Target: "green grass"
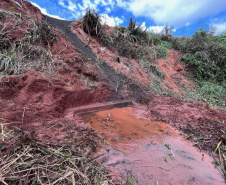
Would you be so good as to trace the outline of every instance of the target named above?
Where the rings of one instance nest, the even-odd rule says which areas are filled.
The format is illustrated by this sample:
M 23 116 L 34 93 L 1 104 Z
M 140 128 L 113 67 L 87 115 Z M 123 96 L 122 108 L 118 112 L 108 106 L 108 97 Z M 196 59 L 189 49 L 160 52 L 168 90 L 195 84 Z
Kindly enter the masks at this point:
M 159 46 L 156 46 L 156 50 L 158 58 L 166 58 L 166 57 L 168 50 L 165 46 L 161 45 L 157 45 Z
M 197 84 L 197 87 L 192 89 L 193 90 L 188 90 L 184 89 L 184 98 L 190 100 L 192 100 L 198 102 L 205 102 L 214 107 L 221 107 L 219 108 L 225 109 L 226 105 L 226 89 L 224 86 L 215 84 L 216 83 L 208 82 L 204 82 Z

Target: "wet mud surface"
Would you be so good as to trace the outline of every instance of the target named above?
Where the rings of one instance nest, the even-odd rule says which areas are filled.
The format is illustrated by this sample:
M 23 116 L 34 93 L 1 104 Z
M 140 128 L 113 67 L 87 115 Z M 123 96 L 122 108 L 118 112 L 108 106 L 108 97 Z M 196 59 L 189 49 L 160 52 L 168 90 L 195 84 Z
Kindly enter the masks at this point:
M 94 113 L 89 113 L 81 115 L 87 128 L 91 128 L 104 135 L 105 143 L 99 151 L 97 155 L 104 155 L 98 159 L 101 162 L 115 175 L 126 175 L 129 171 L 133 173 L 137 184 L 218 184 L 225 184 L 223 176 L 212 164 L 213 160 L 208 154 L 199 152 L 186 141 L 174 130 L 169 126 L 161 122 L 152 122 L 148 120 L 139 119 L 133 114 L 134 110 L 130 107 L 125 108 L 120 108 L 111 110 L 107 110 Z

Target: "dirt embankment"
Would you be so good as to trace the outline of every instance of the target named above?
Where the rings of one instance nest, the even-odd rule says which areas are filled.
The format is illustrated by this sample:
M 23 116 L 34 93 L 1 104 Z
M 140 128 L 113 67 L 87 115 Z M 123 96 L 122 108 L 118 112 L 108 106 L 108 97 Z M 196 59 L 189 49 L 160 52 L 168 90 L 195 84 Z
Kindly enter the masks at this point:
M 174 98 L 170 97 L 155 97 L 152 90 L 149 88 L 155 79 L 153 75 L 147 74 L 142 66 L 135 59 L 127 60 L 129 59 L 117 53 L 101 44 L 98 38 L 91 38 L 87 46 L 85 46 L 90 37 L 81 29 L 81 19 L 73 22 L 58 20 L 51 18 L 45 17 L 48 22 L 53 26 L 52 29 L 57 38 L 48 46 L 40 46 L 49 51 L 54 59 L 55 70 L 50 73 L 39 70 L 35 71 L 28 70 L 17 76 L 16 75 L 2 76 L 0 80 L 0 117 L 4 122 L 16 125 L 32 131 L 37 131 L 37 135 L 41 137 L 49 137 L 53 140 L 56 135 L 73 126 L 66 127 L 67 121 L 60 125 L 53 123 L 64 116 L 64 111 L 69 108 L 88 104 L 92 103 L 112 100 L 133 99 L 150 105 L 146 111 L 144 108 L 144 117 L 154 121 L 163 121 L 173 125 L 189 134 L 199 137 L 207 138 L 198 143 L 200 149 L 212 150 L 223 136 L 224 137 L 226 132 L 225 128 L 226 114 L 213 109 Z M 185 72 L 182 64 L 179 63 L 177 59 L 182 55 L 175 51 L 171 50 L 166 58 L 153 61 L 149 61 L 159 68 L 161 72 L 165 74 L 165 78 L 158 81 L 171 91 L 180 94 L 179 84 L 187 88 L 191 88 L 194 84 L 184 76 Z M 26 16 L 30 14 L 39 21 L 45 19 L 38 9 L 34 7 L 28 2 L 24 2 L 22 9 L 16 4 L 8 0 L 4 0 L 0 2 L 1 10 L 20 13 L 24 20 L 5 38 L 19 41 L 29 28 L 26 22 Z M 5 19 L 4 21 L 9 31 L 15 24 L 15 20 Z M 52 124 L 58 127 L 53 129 L 45 127 Z M 56 136 L 59 140 L 65 137 L 66 134 Z M 105 29 L 112 33 L 110 28 Z M 79 124 L 79 121 L 72 123 Z M 47 128 L 41 131 L 40 128 Z M 211 139 L 211 145 L 208 144 Z M 9 10 L 13 5 L 13 9 Z
M 64 36 L 60 34 L 59 30 L 52 28 L 52 31 L 55 35 L 55 40 L 49 45 L 43 45 L 38 42 L 36 47 L 50 52 L 54 62 L 44 70 L 37 70 L 33 69 L 29 70 L 25 70 L 19 75 L 13 75 L 1 76 L 0 81 L 0 107 L 1 105 L 0 116 L 4 122 L 14 123 L 20 126 L 26 126 L 38 120 L 42 122 L 57 118 L 62 117 L 64 112 L 67 108 L 98 102 L 106 101 L 111 94 L 111 90 L 106 83 L 104 84 L 95 66 L 81 54 L 77 52 L 77 50 L 73 44 Z M 4 0 L 0 2 L 1 7 L 4 11 L 6 16 L 1 20 L 4 28 L 7 34 L 4 34 L 4 41 L 9 42 L 20 42 L 26 35 L 27 31 L 34 29 L 30 23 L 35 20 L 37 27 L 40 20 L 44 18 L 40 11 L 28 2 L 23 2 L 22 8 L 11 1 Z M 14 12 L 21 13 L 21 17 L 16 17 L 20 15 Z M 10 45 L 4 45 L 6 48 L 10 47 Z M 36 67 L 37 63 L 32 65 Z M 15 7 L 10 10 L 11 6 Z M 51 66 L 51 70 L 47 68 Z

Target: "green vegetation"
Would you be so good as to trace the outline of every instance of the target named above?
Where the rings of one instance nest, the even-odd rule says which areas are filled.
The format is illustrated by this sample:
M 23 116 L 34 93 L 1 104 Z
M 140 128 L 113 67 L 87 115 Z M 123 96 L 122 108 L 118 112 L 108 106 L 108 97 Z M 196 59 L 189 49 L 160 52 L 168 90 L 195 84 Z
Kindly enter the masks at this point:
M 91 11 L 90 8 L 86 13 L 84 17 L 83 18 L 83 27 L 84 31 L 90 35 L 99 35 L 101 28 L 100 20 L 100 16 L 97 14 L 95 10 Z
M 149 34 L 145 31 L 144 31 L 139 27 L 142 25 L 140 25 L 136 27 L 136 21 L 133 22 L 132 18 L 130 18 L 130 22 L 128 26 L 126 27 L 117 27 L 115 28 L 115 32 L 113 35 L 109 35 L 105 33 L 104 34 L 103 30 L 100 36 L 100 41 L 105 45 L 112 49 L 116 49 L 119 53 L 126 56 L 130 58 L 135 58 L 139 59 L 146 55 L 149 55 L 151 51 L 148 48 L 148 40 Z
M 191 37 L 177 38 L 173 40 L 175 48 L 180 50 L 186 54 L 180 60 L 185 63 L 188 69 L 194 70 L 194 74 L 196 79 L 200 81 L 212 81 L 215 83 L 221 84 L 225 83 L 226 75 L 226 34 L 221 34 L 223 35 L 216 36 L 203 30 L 199 30 Z
M 175 49 L 182 51 L 185 55 L 180 60 L 186 65 L 186 69 L 191 75 L 198 84 L 198 88 L 187 94 L 189 94 L 196 99 L 200 100 L 204 100 L 211 105 L 224 107 L 226 104 L 226 42 L 226 34 L 224 33 L 220 35 L 215 35 L 211 32 L 205 31 L 201 29 L 196 31 L 194 35 L 190 37 L 174 38 L 171 41 Z
M 8 31 L 5 31 L 8 25 L 5 21 L 0 22 L 0 74 L 7 75 L 11 75 L 15 74 L 16 75 L 21 74 L 21 72 L 28 69 L 31 70 L 46 70 L 51 74 L 55 65 L 55 62 L 51 54 L 47 48 L 54 41 L 56 36 L 52 31 L 50 26 L 44 21 L 40 22 L 31 17 L 27 17 L 28 21 L 23 19 L 15 13 L 9 12 L 4 12 L 3 10 L 2 14 L 11 18 L 15 22 L 13 27 L 8 28 Z M 13 32 L 18 24 L 28 27 L 27 31 L 23 34 L 19 35 L 19 37 L 15 39 L 12 39 L 7 35 Z
M 141 24 L 137 26 L 136 24 L 136 20 L 134 21 L 130 17 L 130 21 L 127 27 L 117 26 L 115 28 L 115 32 L 111 35 L 105 33 L 100 24 L 100 16 L 94 11 L 88 10 L 83 18 L 83 28 L 85 32 L 91 35 L 94 35 L 100 38 L 101 43 L 112 49 L 116 50 L 120 54 L 128 57 L 129 58 L 133 58 L 140 59 L 144 56 L 156 56 L 156 52 L 159 52 L 158 57 L 165 57 L 167 53 L 168 44 L 166 47 L 165 40 L 162 46 L 160 40 L 156 41 L 156 35 L 148 33 L 147 30 L 141 30 Z M 160 45 L 156 50 L 155 45 Z M 152 45 L 152 48 L 149 46 Z
M 161 44 L 162 45 L 158 45 L 156 48 L 158 58 L 166 58 L 167 52 L 168 51 L 166 47 Z
M 99 30 L 99 34 L 95 34 L 100 38 L 101 43 L 113 50 L 115 50 L 120 54 L 128 57 L 137 59 L 147 74 L 151 73 L 163 79 L 166 77 L 155 65 L 151 64 L 150 60 L 152 61 L 157 58 L 166 58 L 169 49 L 174 49 L 179 50 L 185 54 L 181 57 L 181 61 L 186 65 L 186 69 L 197 83 L 197 88 L 189 92 L 185 90 L 185 96 L 192 97 L 200 101 L 204 100 L 214 106 L 225 106 L 225 99 L 226 85 L 225 81 L 226 77 L 226 33 L 217 36 L 210 32 L 205 31 L 201 29 L 196 32 L 192 37 L 172 37 L 173 29 L 166 25 L 164 29 L 164 34 L 156 34 L 147 32 L 147 30 L 142 30 L 140 25 L 136 26 L 136 19 L 134 22 L 131 17 L 127 27 L 117 26 L 115 27 L 115 31 L 110 35 L 103 31 L 99 22 L 100 18 L 96 13 L 89 10 L 84 17 L 86 23 L 89 16 L 91 24 L 84 24 L 90 26 L 85 30 Z

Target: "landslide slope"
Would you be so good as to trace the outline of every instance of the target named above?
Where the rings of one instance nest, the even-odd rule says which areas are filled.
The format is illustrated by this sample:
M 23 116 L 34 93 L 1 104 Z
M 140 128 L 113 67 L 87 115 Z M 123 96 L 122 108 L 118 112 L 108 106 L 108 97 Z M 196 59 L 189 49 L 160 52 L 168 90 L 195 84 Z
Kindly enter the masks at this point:
M 148 52 L 138 57 L 119 51 L 124 51 L 121 44 L 112 45 L 106 44 L 109 35 L 113 38 L 117 38 L 117 29 L 104 25 L 103 30 L 107 40 L 102 40 L 96 36 L 91 36 L 84 31 L 82 24 L 83 19 L 72 22 L 41 15 L 41 11 L 25 0 L 21 6 L 9 0 L 1 0 L 0 5 L 0 77 L 0 118 L 2 123 L 6 124 L 18 131 L 24 130 L 35 133 L 36 137 L 53 142 L 61 142 L 82 131 L 75 127 L 80 125 L 81 120 L 77 120 L 73 123 L 64 118 L 66 109 L 99 102 L 130 100 L 147 105 L 142 117 L 152 120 L 166 122 L 187 133 L 198 138 L 208 135 L 208 139 L 212 140 L 211 145 L 204 141 L 197 144 L 199 148 L 212 151 L 219 141 L 224 139 L 225 133 L 226 114 L 210 107 L 206 103 L 198 104 L 181 100 L 185 94 L 184 90 L 189 91 L 195 87 L 195 83 L 187 77 L 187 73 L 183 64 L 178 61 L 183 54 L 172 49 L 167 49 L 166 56 L 162 57 L 159 48 L 152 44 L 142 47 L 142 52 L 138 51 L 141 47 L 136 43 L 131 43 L 137 53 Z M 225 142 L 220 146 L 225 149 Z

